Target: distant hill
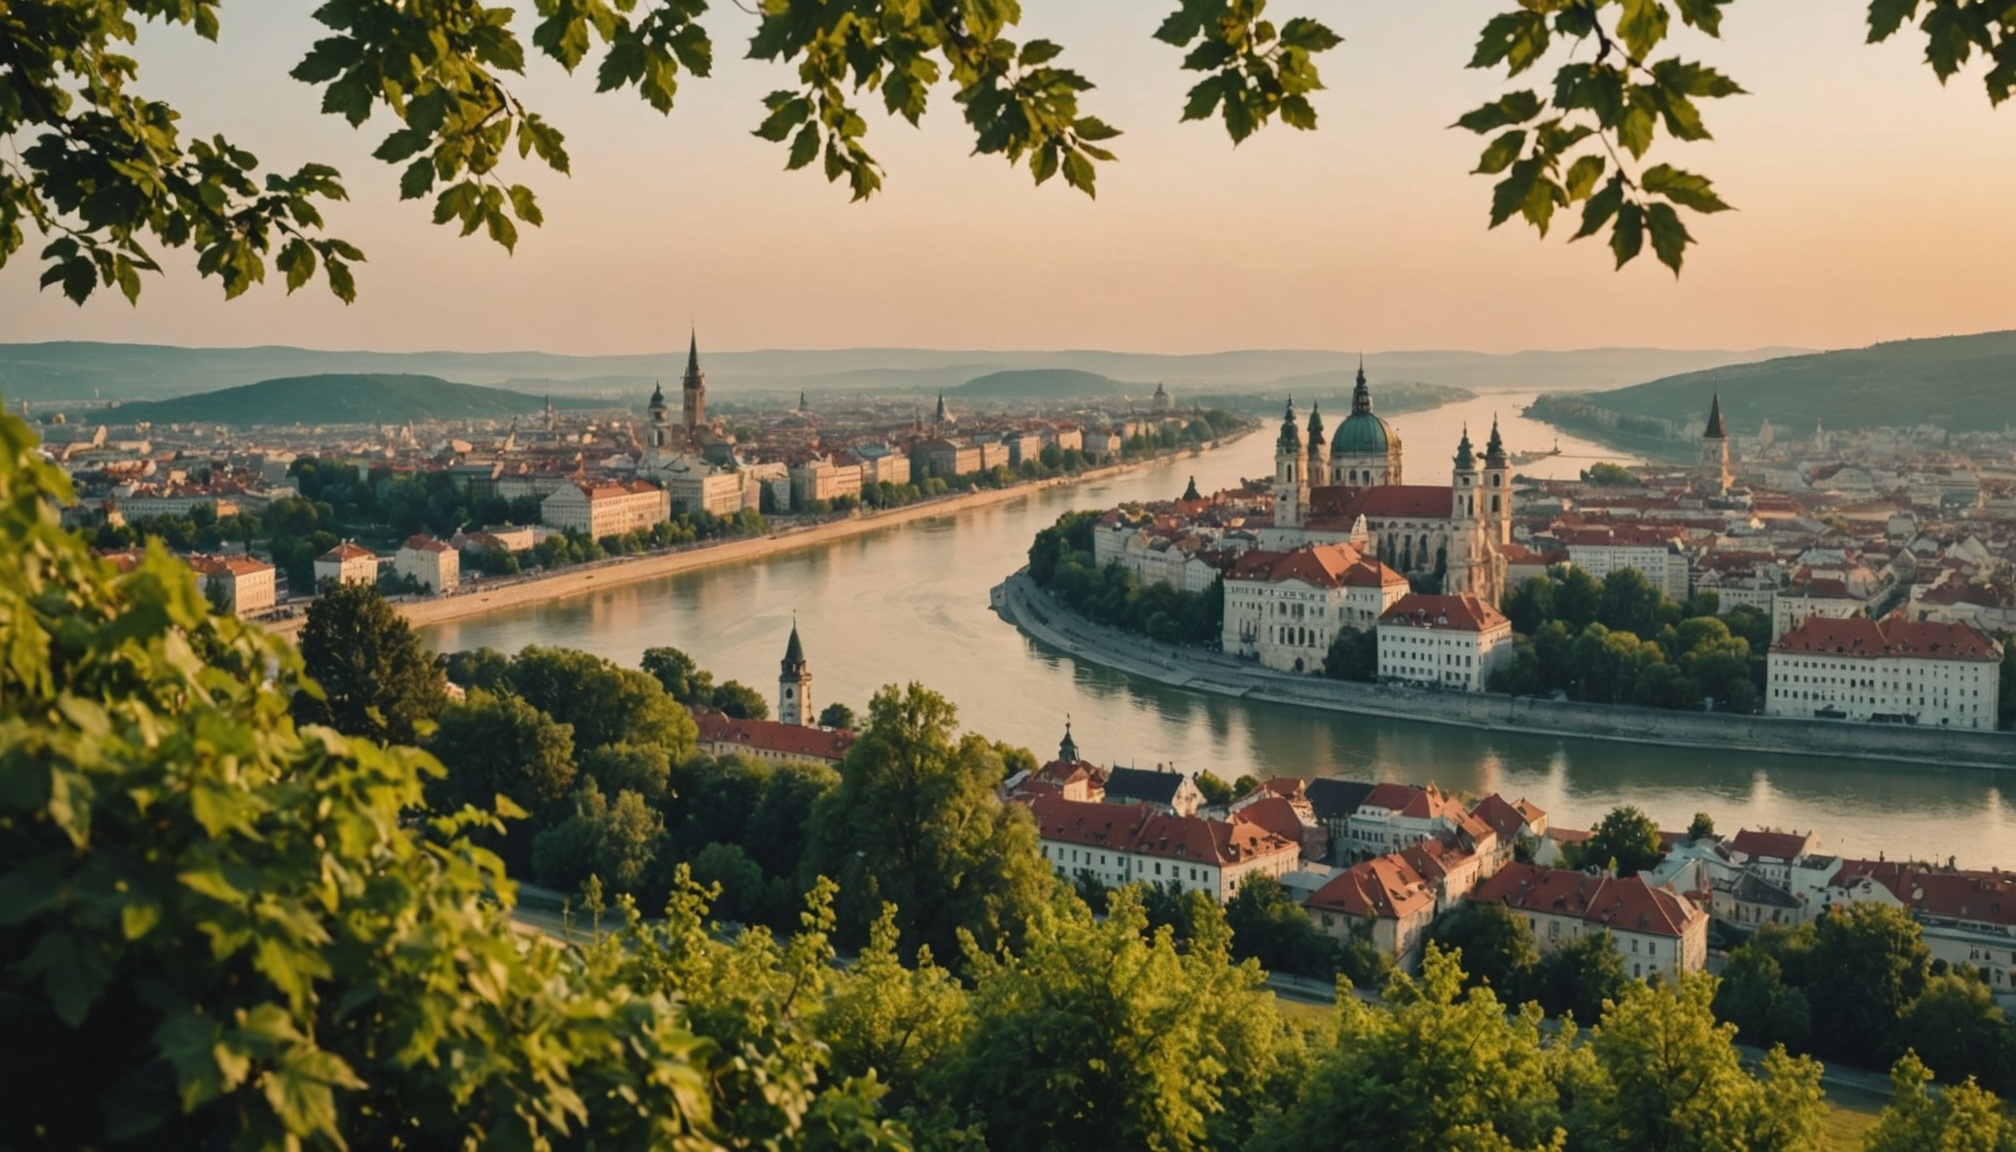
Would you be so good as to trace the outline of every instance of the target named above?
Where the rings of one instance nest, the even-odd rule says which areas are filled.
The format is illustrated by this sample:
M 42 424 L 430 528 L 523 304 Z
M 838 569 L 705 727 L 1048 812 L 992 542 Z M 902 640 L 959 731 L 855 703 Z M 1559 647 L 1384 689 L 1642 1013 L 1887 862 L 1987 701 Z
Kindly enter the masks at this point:
M 1260 392 L 1178 394 L 1178 403 L 1223 407 L 1239 413 L 1278 416 L 1283 403 L 1290 398 L 1305 413 L 1312 404 L 1339 420 L 1349 413 L 1355 384 L 1355 369 L 1350 372 L 1315 373 L 1272 381 Z M 1372 384 L 1375 410 L 1385 416 L 1432 409 L 1473 398 L 1477 394 L 1464 388 L 1409 381 L 1379 381 Z
M 1818 423 L 1833 429 L 1932 425 L 1956 432 L 1999 431 L 2016 423 L 2016 330 L 1973 335 L 1899 341 L 1858 349 L 1792 356 L 1681 374 L 1611 391 L 1542 397 L 1529 414 L 1567 428 L 1633 444 L 1657 440 L 1690 440 L 1700 434 L 1713 395 L 1719 390 L 1726 423 L 1733 436 L 1755 435 L 1767 418 L 1781 432 L 1807 433 Z
M 1144 400 L 1155 391 L 1152 385 L 1128 384 L 1097 373 L 1073 369 L 1046 368 L 996 371 L 973 379 L 946 392 L 967 399 L 1091 399 L 1135 395 Z
M 256 425 L 393 424 L 439 420 L 498 419 L 532 414 L 543 409 L 544 397 L 445 380 L 437 377 L 401 374 L 326 374 L 283 378 L 159 401 L 132 402 L 112 408 L 107 417 L 118 422 L 211 423 L 243 427 Z
M 319 374 L 413 373 L 540 394 L 588 396 L 637 404 L 657 380 L 671 386 L 681 377 L 686 355 L 686 333 L 669 333 L 662 353 L 582 356 L 532 352 L 391 352 L 324 350 L 285 347 L 201 348 L 84 342 L 0 343 L 0 398 L 36 404 L 167 398 L 286 377 Z M 1081 350 L 951 350 L 879 348 L 710 352 L 705 330 L 700 333 L 701 357 L 710 389 L 725 400 L 758 393 L 794 397 L 801 391 L 892 394 L 955 388 L 987 374 L 1009 370 L 1068 369 L 1131 381 L 1164 382 L 1171 390 L 1225 392 L 1269 387 L 1284 378 L 1355 371 L 1358 353 L 1328 350 L 1262 349 L 1179 355 Z M 1458 351 L 1367 351 L 1367 367 L 1375 381 L 1403 379 L 1477 390 L 1527 389 L 1561 391 L 1610 388 L 1804 349 L 1700 350 L 1608 348 L 1492 354 Z

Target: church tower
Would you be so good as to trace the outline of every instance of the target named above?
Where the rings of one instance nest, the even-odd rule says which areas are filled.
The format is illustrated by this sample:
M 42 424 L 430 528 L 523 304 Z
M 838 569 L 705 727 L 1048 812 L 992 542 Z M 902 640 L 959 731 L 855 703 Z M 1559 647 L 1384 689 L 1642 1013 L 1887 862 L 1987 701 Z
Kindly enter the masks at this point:
M 1713 495 L 1726 495 L 1731 487 L 1730 452 L 1724 420 L 1719 405 L 1719 391 L 1714 394 L 1708 422 L 1701 441 L 1699 463 L 1700 481 L 1704 492 Z
M 1275 494 L 1275 522 L 1277 527 L 1296 528 L 1301 526 L 1308 502 L 1309 482 L 1305 466 L 1301 436 L 1291 398 L 1288 403 L 1277 443 Z
M 1502 441 L 1495 414 L 1485 453 L 1481 495 L 1486 534 L 1499 548 L 1511 544 L 1512 512 L 1512 497 L 1509 459 Z
M 1307 425 L 1307 464 L 1305 473 L 1311 486 L 1325 485 L 1329 476 L 1329 449 L 1324 433 L 1324 424 L 1317 404 L 1312 402 L 1311 412 Z
M 1478 510 L 1480 473 L 1466 426 L 1459 444 L 1452 472 L 1451 495 L 1452 503 L 1445 559 L 1446 565 L 1443 591 L 1449 595 L 1473 591 L 1473 569 L 1486 558 L 1481 555 L 1482 521 Z
M 1071 731 L 1071 723 L 1067 715 L 1066 731 L 1060 744 L 1058 757 L 1061 762 L 1068 764 L 1077 763 L 1080 759 L 1080 752 Z
M 811 676 L 803 651 L 795 620 L 781 665 L 778 718 L 783 725 L 808 726 L 813 723 L 810 698 Z
M 695 431 L 706 422 L 704 374 L 697 361 L 697 331 L 692 334 L 689 346 L 689 357 L 682 383 L 683 397 L 683 421 L 688 434 Z
M 662 458 L 668 445 L 670 434 L 669 407 L 660 384 L 655 386 L 647 408 L 650 424 L 650 429 L 648 442 L 653 459 Z

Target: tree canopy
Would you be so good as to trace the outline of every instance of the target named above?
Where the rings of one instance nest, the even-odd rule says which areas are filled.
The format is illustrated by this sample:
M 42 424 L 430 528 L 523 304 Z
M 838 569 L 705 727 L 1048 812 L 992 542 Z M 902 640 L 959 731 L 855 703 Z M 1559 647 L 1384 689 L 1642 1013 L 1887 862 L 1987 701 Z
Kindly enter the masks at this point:
M 221 0 L 17 0 L 0 13 L 0 137 L 31 141 L 0 168 L 0 267 L 24 247 L 27 226 L 44 236 L 42 281 L 81 303 L 102 285 L 137 301 L 143 272 L 160 271 L 159 249 L 194 247 L 197 270 L 235 298 L 277 270 L 291 293 L 321 273 L 333 294 L 353 301 L 360 249 L 324 232 L 323 206 L 349 195 L 338 170 L 321 162 L 263 175 L 256 155 L 221 135 L 183 124 L 176 110 L 145 95 L 132 45 L 141 20 L 180 25 L 216 40 Z M 533 163 L 564 175 L 570 166 L 565 134 L 513 91 L 533 52 L 572 72 L 592 66 L 597 91 L 627 91 L 669 115 L 683 79 L 708 77 L 716 54 L 703 0 L 539 0 L 529 29 L 508 7 L 471 0 L 389 7 L 378 0 L 330 0 L 313 11 L 325 32 L 288 74 L 322 92 L 322 110 L 360 128 L 381 115 L 395 122 L 372 155 L 398 168 L 401 199 L 430 200 L 433 221 L 514 249 L 522 226 L 544 221 L 536 193 L 515 171 Z M 1492 228 L 1519 216 L 1545 237 L 1558 213 L 1580 209 L 1574 239 L 1604 233 L 1618 267 L 1650 248 L 1676 274 L 1692 239 L 1682 215 L 1728 208 L 1707 177 L 1649 157 L 1661 134 L 1676 143 L 1710 139 L 1701 103 L 1743 93 L 1737 81 L 1673 47 L 1683 27 L 1697 49 L 1720 35 L 1726 0 L 1530 0 L 1487 21 L 1467 65 L 1513 80 L 1552 65 L 1551 83 L 1513 89 L 1458 118 L 1457 126 L 1489 138 L 1475 171 L 1495 178 L 1488 218 Z M 751 111 L 755 134 L 784 148 L 787 169 L 814 168 L 861 200 L 881 188 L 884 169 L 866 145 L 868 103 L 914 126 L 947 88 L 973 134 L 974 150 L 1091 194 L 1119 130 L 1081 106 L 1095 83 L 1061 62 L 1064 45 L 1011 36 L 1022 15 L 1016 3 L 763 0 L 746 55 L 785 68 L 790 79 Z M 1180 113 L 1185 120 L 1217 119 L 1236 144 L 1275 119 L 1305 131 L 1318 124 L 1310 95 L 1325 86 L 1316 59 L 1343 38 L 1314 17 L 1267 18 L 1265 0 L 1182 0 L 1153 33 L 1197 78 Z M 1980 54 L 1991 61 L 1983 82 L 1994 104 L 2016 91 L 2016 14 L 1987 0 L 1869 0 L 1868 39 L 1885 41 L 1916 20 L 1932 70 L 1943 83 Z

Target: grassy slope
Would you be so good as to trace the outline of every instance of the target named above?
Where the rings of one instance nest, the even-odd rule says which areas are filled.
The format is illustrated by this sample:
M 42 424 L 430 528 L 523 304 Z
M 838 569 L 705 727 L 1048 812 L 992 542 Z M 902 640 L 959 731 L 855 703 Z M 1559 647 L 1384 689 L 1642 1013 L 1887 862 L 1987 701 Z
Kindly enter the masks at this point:
M 1787 357 L 1672 376 L 1613 391 L 1583 394 L 1576 399 L 1621 415 L 1672 421 L 1676 432 L 1698 434 L 1717 389 L 1731 433 L 1753 436 L 1767 417 L 1780 433 L 1806 435 L 1819 422 L 1830 428 L 1935 425 L 1954 431 L 1998 431 L 2016 422 L 2016 331 L 1883 343 L 1866 348 Z

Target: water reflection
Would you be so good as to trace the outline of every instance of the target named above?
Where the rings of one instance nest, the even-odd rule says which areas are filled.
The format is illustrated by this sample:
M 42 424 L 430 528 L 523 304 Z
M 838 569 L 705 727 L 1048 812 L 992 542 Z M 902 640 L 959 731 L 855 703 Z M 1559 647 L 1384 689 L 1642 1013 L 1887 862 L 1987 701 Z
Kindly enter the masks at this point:
M 527 643 L 564 644 L 634 665 L 645 647 L 668 644 L 686 649 L 722 679 L 736 678 L 770 695 L 794 612 L 814 674 L 814 702 L 841 700 L 859 709 L 880 684 L 922 681 L 952 698 L 968 726 L 1049 754 L 1069 713 L 1087 754 L 1101 761 L 1211 769 L 1224 776 L 1334 773 L 1528 797 L 1566 825 L 1587 825 L 1616 803 L 1639 803 L 1667 828 L 1683 828 L 1695 811 L 1709 811 L 1725 829 L 1745 824 L 1819 829 L 1829 849 L 1867 855 L 1959 856 L 1972 864 L 2016 867 L 2016 838 L 2006 797 L 2016 773 L 1767 756 L 1658 745 L 1609 744 L 1339 715 L 1185 692 L 1136 681 L 1031 642 L 988 612 L 988 588 L 1021 563 L 1033 534 L 1067 509 L 1175 496 L 1193 474 L 1204 491 L 1271 474 L 1271 436 L 1262 433 L 1221 452 L 1170 462 L 1120 478 L 885 530 L 740 566 L 705 570 L 429 628 L 426 641 L 442 650 L 488 645 L 512 652 Z M 1515 416 L 1527 395 L 1503 394 L 1393 420 L 1405 440 L 1408 479 L 1426 484 L 1443 472 L 1462 427 L 1487 428 L 1495 411 L 1512 450 L 1541 450 L 1554 444 L 1554 431 Z M 1619 457 L 1564 435 L 1561 456 L 1542 458 L 1520 470 L 1535 475 L 1570 475 L 1593 459 Z

